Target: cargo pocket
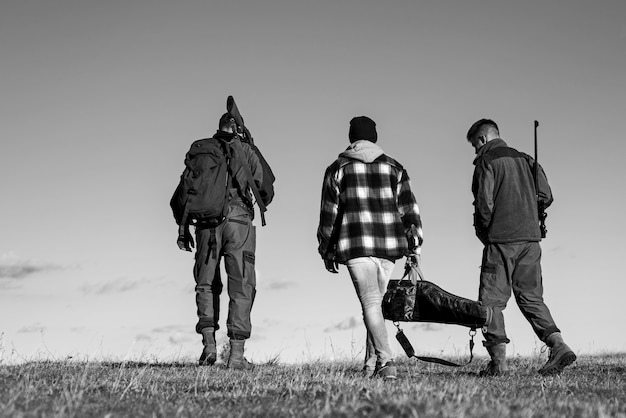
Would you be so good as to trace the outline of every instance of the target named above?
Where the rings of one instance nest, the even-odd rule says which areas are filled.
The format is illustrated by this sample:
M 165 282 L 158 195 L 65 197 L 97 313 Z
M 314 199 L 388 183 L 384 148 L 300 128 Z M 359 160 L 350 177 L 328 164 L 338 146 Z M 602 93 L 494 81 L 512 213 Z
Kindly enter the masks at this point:
M 497 270 L 497 266 L 496 264 L 492 264 L 486 263 L 481 269 L 481 274 L 488 274 L 495 275 Z
M 256 285 L 255 262 L 255 256 L 254 252 L 248 251 L 243 251 L 243 261 L 244 281 L 247 285 L 249 291 L 249 295 L 251 306 L 254 302 L 256 294 Z
M 481 268 L 479 294 L 479 301 L 488 306 L 493 306 L 494 302 L 500 299 L 499 293 L 500 293 L 497 282 L 497 264 L 485 263 Z
M 481 268 L 480 278 L 482 285 L 490 288 L 496 285 L 496 281 L 497 265 L 495 264 L 485 263 Z
M 249 276 L 249 269 L 250 269 L 254 270 L 255 264 L 255 254 L 252 252 L 248 251 L 244 251 L 243 254 L 243 265 L 242 267 L 244 272 L 244 276 Z

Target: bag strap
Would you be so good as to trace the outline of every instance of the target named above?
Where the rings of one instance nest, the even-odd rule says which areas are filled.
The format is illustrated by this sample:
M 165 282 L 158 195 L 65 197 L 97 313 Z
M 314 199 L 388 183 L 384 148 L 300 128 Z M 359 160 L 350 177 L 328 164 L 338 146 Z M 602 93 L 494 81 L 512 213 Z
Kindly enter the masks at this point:
M 470 337 L 469 345 L 470 351 L 470 358 L 467 363 L 461 364 L 455 363 L 447 360 L 434 357 L 421 356 L 417 356 L 410 342 L 400 327 L 398 322 L 394 322 L 394 324 L 398 330 L 396 338 L 409 358 L 415 357 L 417 359 L 421 361 L 439 364 L 451 367 L 462 367 L 471 363 L 473 359 L 474 337 L 476 334 L 476 330 L 472 328 L 469 333 Z

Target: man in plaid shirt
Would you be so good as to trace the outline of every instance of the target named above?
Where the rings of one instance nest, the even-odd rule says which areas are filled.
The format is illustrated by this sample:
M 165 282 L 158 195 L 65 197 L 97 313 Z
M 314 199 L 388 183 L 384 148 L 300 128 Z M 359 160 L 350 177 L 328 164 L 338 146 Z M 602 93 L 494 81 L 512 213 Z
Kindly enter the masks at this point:
M 323 184 L 319 227 L 317 233 L 320 254 L 329 273 L 337 273 L 338 263 L 346 265 L 361 303 L 367 334 L 364 375 L 395 380 L 396 372 L 381 307 L 382 299 L 394 267 L 394 261 L 405 256 L 414 256 L 418 261 L 422 242 L 422 229 L 418 206 L 410 187 L 409 176 L 401 164 L 389 156 L 376 144 L 377 135 L 375 122 L 364 116 L 352 118 L 350 123 L 349 138 L 351 144 L 326 170 Z

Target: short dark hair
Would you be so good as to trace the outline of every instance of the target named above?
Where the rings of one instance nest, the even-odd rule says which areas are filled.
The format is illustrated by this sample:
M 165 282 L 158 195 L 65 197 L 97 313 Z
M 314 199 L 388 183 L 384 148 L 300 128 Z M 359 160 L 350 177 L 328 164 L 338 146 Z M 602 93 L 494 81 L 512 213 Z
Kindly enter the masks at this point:
M 493 129 L 499 134 L 499 129 L 497 124 L 493 120 L 489 119 L 480 119 L 471 126 L 467 133 L 466 139 L 469 141 L 480 133 L 486 133 L 488 130 Z
M 232 120 L 230 119 L 235 119 L 228 113 L 226 113 L 222 115 L 219 121 L 219 125 L 218 128 L 220 129 L 226 125 Z

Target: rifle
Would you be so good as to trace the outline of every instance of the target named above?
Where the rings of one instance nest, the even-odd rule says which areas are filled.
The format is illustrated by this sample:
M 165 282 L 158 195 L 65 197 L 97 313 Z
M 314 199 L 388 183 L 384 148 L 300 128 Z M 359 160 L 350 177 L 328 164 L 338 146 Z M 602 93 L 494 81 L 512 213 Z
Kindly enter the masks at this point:
M 237 127 L 238 133 L 242 135 L 243 140 L 251 145 L 254 145 L 253 139 L 249 131 L 246 127 L 242 116 L 234 100 L 233 96 L 228 96 L 226 105 L 227 111 L 235 120 Z
M 259 159 L 262 167 L 263 175 L 263 181 L 259 188 L 252 179 L 252 175 L 244 164 L 244 168 L 248 171 L 248 176 L 250 179 L 250 186 L 259 209 L 262 222 L 262 226 L 265 226 L 265 214 L 267 205 L 272 201 L 274 194 L 273 184 L 276 179 L 269 165 L 259 150 L 254 144 L 253 138 L 249 130 L 245 125 L 243 118 L 235 102 L 233 96 L 228 96 L 226 105 L 227 111 L 235 121 L 237 125 L 237 131 L 242 138 L 242 142 L 246 142 L 252 149 Z
M 534 157 L 535 161 L 534 166 L 534 176 L 536 195 L 538 207 L 538 214 L 540 225 L 541 238 L 546 238 L 547 230 L 545 222 L 547 215 L 545 211 L 545 206 L 544 202 L 540 199 L 539 192 L 539 172 L 538 153 L 538 149 L 537 130 L 539 123 L 536 119 L 534 122 L 534 150 L 535 154 Z

